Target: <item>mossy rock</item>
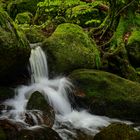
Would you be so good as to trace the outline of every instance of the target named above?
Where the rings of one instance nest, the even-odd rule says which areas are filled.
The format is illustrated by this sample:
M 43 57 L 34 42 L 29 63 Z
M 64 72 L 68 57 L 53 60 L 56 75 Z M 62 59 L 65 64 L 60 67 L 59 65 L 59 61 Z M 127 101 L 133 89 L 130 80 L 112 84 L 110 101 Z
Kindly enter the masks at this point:
M 74 24 L 66 23 L 64 24 L 59 25 L 51 36 L 45 40 L 42 47 L 46 53 L 48 57 L 49 69 L 51 71 L 61 73 L 66 73 L 78 68 L 95 68 L 99 66 L 100 64 L 100 57 L 99 52 L 95 44 L 82 29 L 80 26 Z
M 99 26 L 102 21 L 105 17 L 105 13 L 101 12 L 98 7 L 99 5 L 98 1 L 97 4 L 93 5 L 79 5 L 72 8 L 69 8 L 66 12 L 66 17 L 74 23 L 84 27 L 88 27 L 90 26 L 95 27 Z
M 34 15 L 37 9 L 37 4 L 42 1 L 44 0 L 13 0 L 15 1 L 12 1 L 8 4 L 7 9 L 7 10 L 10 16 L 14 19 L 15 19 L 15 18 L 18 13 L 29 12 L 33 14 Z
M 30 12 L 22 12 L 24 13 L 19 13 L 17 14 L 15 19 L 15 23 L 20 24 L 30 24 L 31 23 L 31 19 L 32 15 Z
M 0 11 L 0 69 L 0 83 L 8 83 L 11 81 L 13 81 L 26 70 L 26 67 L 29 59 L 30 53 L 30 49 L 29 44 L 23 33 L 18 31 L 15 26 L 13 22 L 6 12 L 4 11 Z
M 22 30 L 26 36 L 26 37 L 31 44 L 34 43 L 32 44 L 36 43 L 40 43 L 43 42 L 46 38 L 46 36 L 43 32 L 41 27 L 34 25 L 36 26 L 31 26 L 28 24 L 20 24 L 19 26 L 18 24 L 18 29 Z
M 126 46 L 128 53 L 129 59 L 131 63 L 134 67 L 139 67 L 140 65 L 140 30 L 138 29 L 134 29 L 131 33 L 130 38 L 129 36 L 128 42 Z
M 32 94 L 27 104 L 27 105 L 26 109 L 29 110 L 40 110 L 42 112 L 42 116 L 43 124 L 45 124 L 50 127 L 52 127 L 54 123 L 55 118 L 55 114 L 53 108 L 50 106 L 45 98 L 40 92 L 37 91 L 33 93 Z M 27 121 L 29 120 L 27 117 Z
M 86 105 L 92 113 L 98 114 L 101 115 L 106 115 L 112 117 L 126 119 L 140 122 L 140 117 L 139 119 L 140 113 L 140 84 L 136 82 L 130 81 L 113 74 L 107 72 L 95 70 L 82 69 L 80 70 L 76 70 L 71 73 L 69 77 L 71 78 L 77 87 L 83 91 L 86 95 L 86 97 L 83 97 L 84 105 Z M 77 101 L 80 102 L 80 101 L 81 100 Z
M 140 132 L 139 132 L 135 130 L 130 126 L 125 124 L 118 123 L 114 123 L 110 125 L 102 130 L 97 134 L 95 135 L 94 140 L 139 140 L 140 138 Z
M 136 71 L 129 61 L 128 54 L 127 50 L 126 49 L 124 44 L 120 44 L 115 50 L 113 50 L 110 52 L 105 53 L 102 59 L 102 63 L 103 65 L 102 69 L 109 72 L 116 74 L 124 78 L 134 81 L 139 81 L 138 75 L 137 75 Z

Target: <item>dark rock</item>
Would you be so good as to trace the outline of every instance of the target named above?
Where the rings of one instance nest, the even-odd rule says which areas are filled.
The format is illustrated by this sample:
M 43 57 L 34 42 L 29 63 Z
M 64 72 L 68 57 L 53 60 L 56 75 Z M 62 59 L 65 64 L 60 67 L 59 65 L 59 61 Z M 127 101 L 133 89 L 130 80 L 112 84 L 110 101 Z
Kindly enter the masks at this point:
M 58 134 L 57 132 L 56 132 L 52 129 L 48 127 L 44 126 L 40 127 L 38 127 L 30 129 L 23 129 L 19 132 L 18 136 L 18 140 L 62 140 Z
M 16 122 L 6 119 L 0 119 L 0 127 L 6 138 L 6 140 L 18 140 L 17 137 L 18 130 L 19 132 L 23 127 L 24 129 L 24 125 L 22 123 Z
M 50 127 L 52 127 L 52 126 L 54 123 L 55 116 L 53 108 L 51 107 L 45 99 L 43 95 L 39 92 L 38 91 L 34 92 L 31 96 L 29 100 L 26 108 L 28 109 L 26 110 L 37 110 L 39 111 L 34 111 L 32 112 L 33 111 L 29 112 L 34 114 L 31 115 L 35 115 L 39 121 L 37 122 L 40 124 L 45 124 Z M 33 121 L 32 118 L 33 120 L 32 116 L 27 113 L 26 115 L 26 119 L 25 121 L 31 125 L 33 125 Z M 42 119 L 42 121 L 38 118 L 40 117 L 37 117 L 39 114 Z M 39 112 L 40 111 L 42 112 Z
M 25 124 L 23 124 L 20 122 L 13 121 L 5 119 L 1 119 L 0 122 L 0 136 L 1 140 L 61 140 L 60 136 L 55 131 L 50 128 L 49 128 L 46 126 L 42 126 L 30 127 L 26 128 Z

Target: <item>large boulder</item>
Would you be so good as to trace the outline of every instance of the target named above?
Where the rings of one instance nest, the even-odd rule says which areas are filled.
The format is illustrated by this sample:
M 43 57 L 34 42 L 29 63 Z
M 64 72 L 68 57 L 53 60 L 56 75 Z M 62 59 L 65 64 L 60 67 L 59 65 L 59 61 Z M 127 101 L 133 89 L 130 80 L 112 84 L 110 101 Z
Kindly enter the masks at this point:
M 140 132 L 139 132 L 135 130 L 130 126 L 125 124 L 118 123 L 114 123 L 110 125 L 102 130 L 101 131 L 101 132 L 95 135 L 94 140 L 139 140 L 140 138 Z
M 94 68 L 99 66 L 100 64 L 100 59 L 99 52 L 97 48 L 95 43 L 92 41 L 90 39 L 87 34 L 83 31 L 81 27 L 77 25 L 68 23 L 64 23 L 66 24 L 60 24 L 51 36 L 44 41 L 42 49 L 43 48 L 44 49 L 48 57 L 49 69 L 54 72 L 63 73 L 69 72 L 75 69 L 80 68 Z
M 113 74 L 107 72 L 95 70 L 81 69 L 83 70 L 76 70 L 71 73 L 69 77 L 72 79 L 75 84 L 80 90 L 86 94 L 85 97 L 78 97 L 76 102 L 85 107 L 88 107 L 91 112 L 97 114 L 102 115 L 106 115 L 112 117 L 126 119 L 140 122 L 140 117 L 139 119 L 140 113 L 140 84 L 135 82 L 130 81 Z
M 29 44 L 23 33 L 18 31 L 15 27 L 14 23 L 5 11 L 0 10 L 0 83 L 9 83 L 9 82 L 14 80 L 18 78 L 16 77 L 22 74 L 25 70 L 29 60 L 30 52 Z
M 50 127 L 52 127 L 54 123 L 55 117 L 54 111 L 53 109 L 48 103 L 44 97 L 40 92 L 37 91 L 33 93 L 32 94 L 27 104 L 27 110 L 30 110 L 31 113 L 32 111 L 32 115 L 33 113 L 35 117 L 36 116 L 38 120 L 38 124 L 45 124 Z M 25 121 L 31 125 L 35 125 L 34 118 L 33 119 L 31 114 L 30 116 L 30 112 L 29 115 L 27 111 L 26 115 L 26 119 Z M 41 119 L 37 116 L 40 115 L 40 117 L 43 119 L 39 120 Z M 40 111 L 43 113 L 37 114 L 40 112 L 37 112 Z M 36 110 L 35 111 L 34 112 L 31 110 Z

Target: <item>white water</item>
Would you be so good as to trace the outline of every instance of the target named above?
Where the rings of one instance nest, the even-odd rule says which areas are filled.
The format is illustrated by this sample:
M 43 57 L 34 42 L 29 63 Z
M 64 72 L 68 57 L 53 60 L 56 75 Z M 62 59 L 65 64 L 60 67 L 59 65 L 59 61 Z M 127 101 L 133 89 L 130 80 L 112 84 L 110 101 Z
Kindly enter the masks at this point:
M 37 48 L 32 49 L 30 59 L 30 61 L 32 76 L 31 84 L 28 86 L 21 86 L 17 88 L 16 92 L 17 94 L 14 99 L 6 100 L 5 104 L 12 107 L 14 109 L 5 114 L 4 112 L 4 116 L 20 121 L 24 122 L 25 118 L 23 114 L 26 112 L 26 106 L 28 101 L 30 97 L 33 92 L 38 91 L 42 93 L 45 98 L 54 109 L 56 114 L 56 123 L 55 123 L 53 128 L 61 135 L 64 140 L 70 139 L 67 134 L 70 133 L 74 136 L 76 135 L 74 131 L 72 130 L 79 129 L 84 129 L 85 132 L 93 134 L 99 132 L 99 128 L 106 126 L 110 124 L 110 122 L 115 121 L 106 117 L 102 117 L 94 115 L 92 115 L 86 111 L 79 111 L 73 110 L 69 101 L 68 94 L 70 94 L 72 85 L 70 81 L 64 77 L 61 78 L 49 79 L 48 74 L 48 68 L 45 54 L 44 53 L 40 47 L 35 47 Z M 68 128 L 70 129 L 61 128 L 61 125 Z M 34 115 L 34 120 L 36 120 L 35 116 Z

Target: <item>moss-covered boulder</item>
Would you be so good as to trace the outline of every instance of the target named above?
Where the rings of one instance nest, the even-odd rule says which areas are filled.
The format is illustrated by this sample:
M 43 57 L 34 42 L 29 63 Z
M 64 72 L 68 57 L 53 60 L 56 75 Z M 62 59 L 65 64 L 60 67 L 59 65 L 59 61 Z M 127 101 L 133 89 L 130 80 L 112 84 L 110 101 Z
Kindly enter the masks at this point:
M 20 24 L 30 24 L 31 22 L 32 14 L 29 12 L 25 12 L 17 14 L 15 19 L 15 23 Z
M 83 100 L 81 104 L 87 106 L 91 112 L 97 114 L 102 115 L 106 115 L 112 117 L 126 119 L 140 122 L 140 117 L 139 119 L 140 113 L 140 84 L 135 82 L 130 81 L 113 74 L 107 72 L 95 70 L 81 69 L 83 70 L 77 70 L 73 71 L 69 77 L 74 81 L 75 85 L 80 89 L 86 94 L 86 96 L 81 98 L 82 99 L 78 98 L 77 103 L 81 103 L 81 99 Z
M 42 1 L 44 0 L 14 0 L 10 2 L 7 7 L 7 10 L 10 16 L 14 19 L 15 19 L 16 15 L 19 13 L 27 12 L 31 12 L 32 14 L 36 14 L 35 13 L 37 9 L 37 4 Z
M 94 140 L 139 140 L 140 138 L 140 132 L 137 131 L 132 128 L 132 127 L 125 124 L 117 123 L 113 123 L 115 124 L 112 124 L 102 130 L 101 131 L 101 132 L 95 135 Z
M 42 112 L 40 115 L 41 119 L 42 118 L 41 120 L 42 121 L 38 120 L 39 124 L 45 124 L 50 127 L 52 127 L 53 123 L 54 125 L 55 116 L 53 108 L 51 107 L 45 99 L 43 95 L 39 92 L 37 91 L 33 93 L 32 94 L 27 104 L 27 105 L 26 109 L 29 110 L 38 110 Z M 26 116 L 26 120 L 25 121 L 31 125 L 34 125 L 33 119 L 35 119 L 31 117 L 33 116 L 30 116 L 30 112 L 29 115 L 27 112 Z M 37 112 L 34 111 L 33 113 L 36 117 L 38 112 Z M 36 118 L 40 119 L 39 117 Z
M 131 33 L 128 39 L 128 41 L 126 47 L 126 48 L 128 52 L 129 59 L 131 63 L 134 67 L 140 67 L 140 30 L 138 29 L 134 29 Z
M 30 54 L 30 49 L 29 44 L 23 33 L 18 31 L 15 26 L 13 22 L 6 12 L 5 12 L 1 10 L 0 13 L 0 83 L 4 84 L 3 83 L 5 82 L 8 83 L 11 81 L 15 80 L 17 77 L 18 76 L 25 71 L 28 61 Z
M 75 69 L 80 68 L 94 68 L 99 66 L 100 62 L 100 58 L 98 49 L 96 47 L 95 43 L 92 41 L 90 39 L 87 34 L 83 31 L 81 27 L 77 25 L 68 23 L 63 24 L 59 25 L 52 35 L 48 38 L 47 38 L 43 44 L 43 47 L 42 47 L 46 53 L 48 57 L 48 59 L 49 67 L 50 71 L 54 71 L 59 73 L 62 72 L 62 73 L 69 72 Z

